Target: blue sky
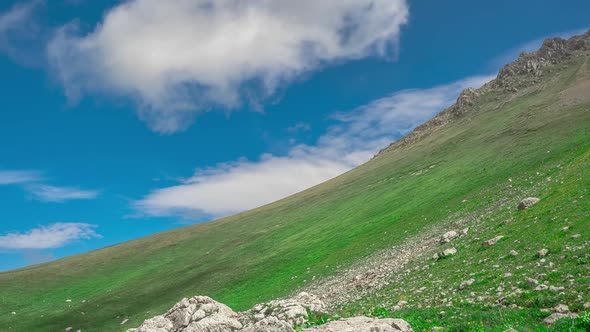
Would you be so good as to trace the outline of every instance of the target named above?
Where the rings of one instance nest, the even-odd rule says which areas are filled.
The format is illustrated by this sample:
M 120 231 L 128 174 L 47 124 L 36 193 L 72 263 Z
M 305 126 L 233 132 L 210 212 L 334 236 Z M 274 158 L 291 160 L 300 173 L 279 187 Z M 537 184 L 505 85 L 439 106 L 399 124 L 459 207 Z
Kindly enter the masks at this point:
M 329 179 L 369 159 L 375 152 L 452 103 L 462 89 L 483 84 L 504 64 L 524 49 L 533 51 L 545 37 L 571 35 L 589 28 L 590 2 L 581 0 L 549 1 L 411 1 L 397 0 L 255 1 L 217 0 L 213 6 L 208 0 L 52 1 L 37 0 L 0 2 L 0 99 L 0 271 L 71 255 L 259 206 Z

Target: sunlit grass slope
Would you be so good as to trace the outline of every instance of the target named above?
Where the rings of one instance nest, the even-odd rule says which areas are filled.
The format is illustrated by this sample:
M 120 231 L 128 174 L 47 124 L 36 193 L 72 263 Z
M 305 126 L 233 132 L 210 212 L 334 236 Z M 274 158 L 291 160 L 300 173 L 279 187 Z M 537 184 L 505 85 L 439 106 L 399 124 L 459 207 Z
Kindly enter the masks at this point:
M 479 198 L 482 191 L 523 175 L 548 163 L 567 162 L 574 156 L 584 154 L 590 147 L 590 104 L 583 100 L 565 100 L 561 92 L 578 83 L 588 70 L 587 57 L 578 57 L 557 67 L 543 78 L 543 82 L 525 93 L 490 92 L 483 96 L 475 109 L 432 135 L 414 144 L 390 151 L 333 180 L 267 206 L 209 223 L 183 228 L 49 263 L 0 274 L 0 329 L 18 331 L 62 331 L 69 326 L 86 331 L 114 331 L 136 326 L 144 319 L 165 311 L 182 297 L 200 294 L 211 296 L 237 310 L 246 309 L 255 303 L 286 295 L 316 278 L 328 275 L 380 249 L 395 245 L 456 213 L 481 209 L 490 202 Z M 578 167 L 582 173 L 590 169 L 590 160 L 584 158 Z M 573 217 L 588 218 L 587 207 Z M 124 327 L 119 324 L 126 316 L 131 320 Z M 472 196 L 467 205 L 461 201 Z

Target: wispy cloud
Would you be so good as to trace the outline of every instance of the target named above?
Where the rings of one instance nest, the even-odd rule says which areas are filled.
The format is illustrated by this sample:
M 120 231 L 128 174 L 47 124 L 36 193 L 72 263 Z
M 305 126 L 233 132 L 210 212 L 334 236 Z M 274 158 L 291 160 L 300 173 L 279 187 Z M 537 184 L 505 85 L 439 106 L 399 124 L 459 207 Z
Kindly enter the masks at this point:
M 42 180 L 41 173 L 37 171 L 21 170 L 0 170 L 0 185 L 10 185 L 27 183 L 36 182 Z
M 99 195 L 99 191 L 93 190 L 84 190 L 72 187 L 61 187 L 39 184 L 34 184 L 26 186 L 26 190 L 31 194 L 31 198 L 37 200 L 45 202 L 64 202 L 70 200 L 82 200 L 95 199 Z
M 169 133 L 186 128 L 195 112 L 203 111 L 217 106 L 230 109 L 239 106 L 245 99 L 256 105 L 289 82 L 326 64 L 371 56 L 395 58 L 401 26 L 408 22 L 409 12 L 406 0 L 280 0 L 276 1 L 206 0 L 130 0 L 122 3 L 108 12 L 102 22 L 89 34 L 81 35 L 74 24 L 63 27 L 49 46 L 49 56 L 57 77 L 62 81 L 67 95 L 72 101 L 84 94 L 93 93 L 129 97 L 137 101 L 140 116 L 157 132 Z
M 100 238 L 101 236 L 95 232 L 96 225 L 81 223 L 56 223 L 46 226 L 41 226 L 23 233 L 18 232 L 10 233 L 0 236 L 0 249 L 16 250 L 29 249 L 49 249 L 62 247 L 73 242 L 84 239 Z
M 477 76 L 449 84 L 427 89 L 404 90 L 373 102 L 350 112 L 334 114 L 333 118 L 336 123 L 327 130 L 314 145 L 296 145 L 286 156 L 262 155 L 258 161 L 241 160 L 218 165 L 212 168 L 198 170 L 194 175 L 179 185 L 155 190 L 134 205 L 136 209 L 145 215 L 158 216 L 178 215 L 185 217 L 203 216 L 214 217 L 227 215 L 260 206 L 308 188 L 343 173 L 368 160 L 377 152 L 396 139 L 408 133 L 414 128 L 454 102 L 461 90 L 468 87 L 477 87 L 493 78 L 492 76 Z
M 298 122 L 295 124 L 287 128 L 287 131 L 293 133 L 302 132 L 306 132 L 311 130 L 311 126 L 309 123 L 303 122 Z
M 26 2 L 20 2 L 11 7 L 7 12 L 0 13 L 0 52 L 8 56 L 14 61 L 24 65 L 38 65 L 46 60 L 43 49 L 45 49 L 48 31 L 45 28 L 41 27 L 36 17 L 36 14 L 45 2 L 41 0 L 33 0 Z

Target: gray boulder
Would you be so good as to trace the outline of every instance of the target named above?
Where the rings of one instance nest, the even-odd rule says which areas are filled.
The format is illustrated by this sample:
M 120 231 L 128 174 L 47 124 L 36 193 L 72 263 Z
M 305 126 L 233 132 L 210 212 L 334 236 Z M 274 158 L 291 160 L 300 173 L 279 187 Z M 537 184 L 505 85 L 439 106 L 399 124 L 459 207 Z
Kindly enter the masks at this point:
M 452 230 L 447 232 L 442 235 L 439 241 L 442 245 L 443 244 L 447 243 L 458 237 L 459 235 L 456 231 Z
M 166 314 L 146 320 L 139 328 L 127 330 L 129 332 L 231 332 L 240 330 L 243 326 L 238 319 L 238 315 L 227 306 L 212 299 L 206 296 L 196 296 L 189 299 L 185 298 L 172 307 Z
M 285 321 L 272 316 L 270 316 L 259 321 L 251 323 L 243 328 L 240 332 L 293 332 L 295 331 L 291 325 L 291 324 Z
M 333 321 L 323 325 L 311 328 L 303 329 L 302 332 L 382 332 L 413 332 L 411 327 L 405 320 L 388 318 L 384 319 L 368 318 L 370 317 L 358 316 L 360 317 L 355 317 L 343 319 L 337 321 Z
M 304 292 L 302 292 L 294 297 L 287 299 L 274 300 L 268 303 L 258 304 L 243 314 L 246 317 L 252 320 L 254 323 L 259 322 L 269 317 L 274 317 L 281 321 L 285 321 L 292 327 L 298 326 L 306 322 L 308 314 L 307 309 L 316 313 L 324 313 L 326 310 L 326 306 L 317 296 Z
M 564 318 L 575 318 L 578 316 L 575 314 L 558 313 L 554 313 L 549 316 L 543 319 L 543 322 L 549 325 L 553 324 L 558 320 Z
M 493 238 L 485 241 L 482 244 L 483 247 L 491 246 L 496 244 L 499 240 L 503 238 L 505 236 L 497 236 Z
M 529 197 L 527 198 L 526 198 L 521 201 L 520 202 L 518 206 L 518 210 L 524 210 L 529 208 L 540 202 L 540 199 L 535 197 Z

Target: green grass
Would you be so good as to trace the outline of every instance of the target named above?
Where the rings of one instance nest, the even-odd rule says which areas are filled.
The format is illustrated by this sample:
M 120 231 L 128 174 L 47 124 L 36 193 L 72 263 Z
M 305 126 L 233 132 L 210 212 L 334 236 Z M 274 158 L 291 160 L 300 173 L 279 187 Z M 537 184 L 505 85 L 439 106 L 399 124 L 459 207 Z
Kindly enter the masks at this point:
M 476 270 L 479 257 L 502 258 L 512 248 L 522 253 L 514 259 L 503 258 L 503 263 L 512 265 L 533 263 L 532 251 L 542 244 L 551 250 L 551 255 L 573 240 L 553 230 L 567 217 L 573 231 L 583 235 L 577 241 L 584 242 L 590 234 L 588 197 L 590 160 L 590 104 L 570 103 L 566 107 L 559 99 L 559 92 L 570 86 L 587 66 L 581 57 L 549 73 L 544 84 L 517 98 L 499 92 L 486 94 L 476 110 L 433 135 L 411 146 L 389 152 L 333 180 L 272 204 L 213 222 L 179 229 L 53 262 L 0 274 L 0 326 L 11 331 L 62 331 L 69 326 L 86 331 L 114 331 L 136 326 L 143 320 L 165 311 L 181 298 L 198 294 L 208 295 L 240 311 L 257 303 L 286 295 L 318 278 L 332 274 L 377 250 L 400 244 L 409 236 L 419 233 L 455 215 L 478 215 L 505 198 L 509 178 L 514 179 L 514 190 L 509 193 L 512 201 L 527 194 L 540 196 L 544 200 L 533 209 L 519 213 L 504 207 L 482 221 L 481 236 L 507 235 L 498 245 L 482 250 L 478 241 L 462 242 L 457 255 L 433 265 L 443 279 L 454 285 L 465 264 L 461 260 L 470 260 L 470 269 Z M 563 270 L 588 274 L 588 261 L 568 259 L 553 278 L 559 279 Z M 417 308 L 407 312 L 408 321 L 420 325 L 420 317 L 435 320 L 438 309 Z M 538 299 L 524 296 L 514 301 L 533 310 L 527 319 L 537 321 Z M 485 273 L 476 277 L 475 289 L 490 288 L 494 283 L 495 274 Z M 361 311 L 376 303 L 377 299 L 368 298 L 349 311 Z M 430 285 L 432 280 L 417 272 L 418 277 L 406 283 Z M 386 294 L 389 299 L 412 295 L 390 289 Z M 547 184 L 546 176 L 553 176 L 565 184 Z M 581 276 L 575 287 L 588 287 L 589 281 Z M 501 219 L 510 216 L 516 219 L 512 225 L 502 225 Z M 526 314 L 512 310 L 504 313 L 515 319 Z M 488 309 L 480 314 L 495 317 L 494 310 Z M 118 325 L 124 318 L 131 319 L 124 327 Z M 522 247 L 512 244 L 520 238 Z

